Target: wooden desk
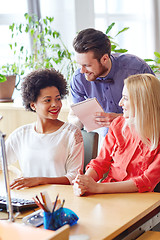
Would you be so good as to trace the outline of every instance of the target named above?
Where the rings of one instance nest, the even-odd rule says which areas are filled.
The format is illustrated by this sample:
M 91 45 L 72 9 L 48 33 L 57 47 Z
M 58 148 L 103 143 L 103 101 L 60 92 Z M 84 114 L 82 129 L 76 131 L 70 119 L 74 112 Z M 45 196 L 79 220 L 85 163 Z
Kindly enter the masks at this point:
M 68 240 L 69 238 L 69 225 L 66 225 L 62 227 L 56 231 L 46 230 L 42 228 L 36 228 L 24 225 L 17 223 L 13 223 L 1 220 L 0 223 L 0 239 L 3 240 L 9 240 L 13 239 L 20 240 L 28 240 L 32 239 L 37 240 Z
M 101 194 L 93 195 L 82 197 L 76 197 L 73 193 L 72 186 L 58 185 L 45 185 L 41 186 L 22 190 L 12 190 L 10 194 L 14 197 L 21 197 L 25 198 L 30 199 L 41 191 L 46 190 L 54 201 L 57 194 L 59 193 L 60 199 L 65 199 L 65 207 L 72 209 L 79 217 L 78 224 L 70 228 L 70 235 L 77 235 L 84 234 L 88 235 L 90 240 L 109 239 L 118 239 L 122 240 L 124 236 L 129 234 L 130 232 L 134 231 L 134 226 L 137 227 L 141 225 L 148 220 L 148 214 L 150 214 L 149 219 L 155 215 L 160 212 L 160 193 L 138 193 L 116 194 Z M 1 173 L 0 184 L 0 194 L 5 193 L 4 184 L 2 180 L 2 175 Z M 4 217 L 7 213 L 0 213 L 0 218 Z M 19 216 L 20 219 L 23 216 L 30 214 L 28 212 L 24 214 Z M 14 175 L 12 172 L 10 175 L 10 179 L 12 179 Z M 19 220 L 15 220 L 18 222 Z
M 148 231 L 146 232 L 140 236 L 137 240 L 159 240 L 160 238 L 160 232 L 152 231 Z

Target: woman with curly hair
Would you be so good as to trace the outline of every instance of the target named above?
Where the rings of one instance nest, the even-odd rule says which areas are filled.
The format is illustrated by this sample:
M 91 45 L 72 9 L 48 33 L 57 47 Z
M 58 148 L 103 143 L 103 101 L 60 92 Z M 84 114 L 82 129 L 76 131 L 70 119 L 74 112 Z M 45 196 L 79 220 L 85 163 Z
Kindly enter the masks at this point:
M 84 153 L 83 146 L 83 139 L 80 130 L 75 126 L 65 122 L 60 121 L 58 118 L 62 105 L 61 101 L 68 92 L 67 83 L 63 76 L 57 71 L 53 69 L 41 69 L 32 72 L 25 77 L 21 87 L 23 104 L 27 110 L 35 112 L 37 116 L 37 121 L 34 123 L 25 125 L 17 129 L 10 135 L 6 141 L 6 153 L 9 163 L 12 163 L 18 160 L 22 173 L 22 177 L 15 179 L 11 184 L 11 188 L 20 189 L 26 187 L 31 187 L 43 184 L 71 184 L 76 175 L 79 168 L 83 170 L 83 157 Z

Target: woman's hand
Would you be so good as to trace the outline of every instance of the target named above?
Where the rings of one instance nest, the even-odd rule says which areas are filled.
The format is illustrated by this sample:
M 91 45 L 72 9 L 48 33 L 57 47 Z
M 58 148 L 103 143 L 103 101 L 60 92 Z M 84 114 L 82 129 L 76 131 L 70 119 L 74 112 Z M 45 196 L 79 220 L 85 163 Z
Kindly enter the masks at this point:
M 81 196 L 85 194 L 86 193 L 96 193 L 98 185 L 98 183 L 94 181 L 92 177 L 85 175 L 81 172 L 79 172 L 79 174 L 77 176 L 74 181 L 73 190 L 75 195 L 77 196 Z
M 39 185 L 40 185 L 40 178 L 36 177 L 28 177 L 26 178 L 22 177 L 20 178 L 14 179 L 10 186 L 12 190 L 13 189 L 17 189 L 17 190 L 28 187 L 29 189 L 29 187 L 33 187 Z

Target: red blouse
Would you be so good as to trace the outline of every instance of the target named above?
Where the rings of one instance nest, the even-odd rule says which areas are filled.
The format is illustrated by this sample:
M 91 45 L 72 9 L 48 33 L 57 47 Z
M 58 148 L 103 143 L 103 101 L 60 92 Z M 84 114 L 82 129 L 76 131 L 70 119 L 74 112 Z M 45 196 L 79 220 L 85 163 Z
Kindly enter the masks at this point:
M 155 187 L 160 181 L 160 143 L 156 149 L 151 151 L 149 147 L 142 142 L 135 132 L 131 133 L 130 127 L 129 129 L 128 125 L 122 133 L 122 129 L 125 121 L 124 117 L 118 117 L 113 121 L 105 138 L 103 145 L 97 158 L 91 160 L 91 162 L 87 165 L 86 170 L 90 167 L 94 169 L 97 173 L 100 180 L 103 176 L 103 174 L 109 171 L 108 176 L 102 182 L 114 182 L 123 181 L 131 179 L 134 181 L 140 192 L 149 192 L 153 191 Z

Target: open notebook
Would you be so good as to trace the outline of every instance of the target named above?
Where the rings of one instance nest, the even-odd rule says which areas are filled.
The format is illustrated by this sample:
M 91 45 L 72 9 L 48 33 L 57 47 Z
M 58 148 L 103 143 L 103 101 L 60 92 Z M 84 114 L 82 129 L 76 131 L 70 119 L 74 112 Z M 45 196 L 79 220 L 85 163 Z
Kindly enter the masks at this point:
M 104 112 L 103 108 L 101 106 L 96 98 L 90 98 L 88 99 L 78 103 L 74 104 L 71 105 L 71 109 L 72 109 L 74 113 L 79 119 L 83 124 L 84 125 L 86 130 L 89 132 L 96 129 L 101 127 L 100 125 L 95 122 L 95 113 L 98 112 Z

